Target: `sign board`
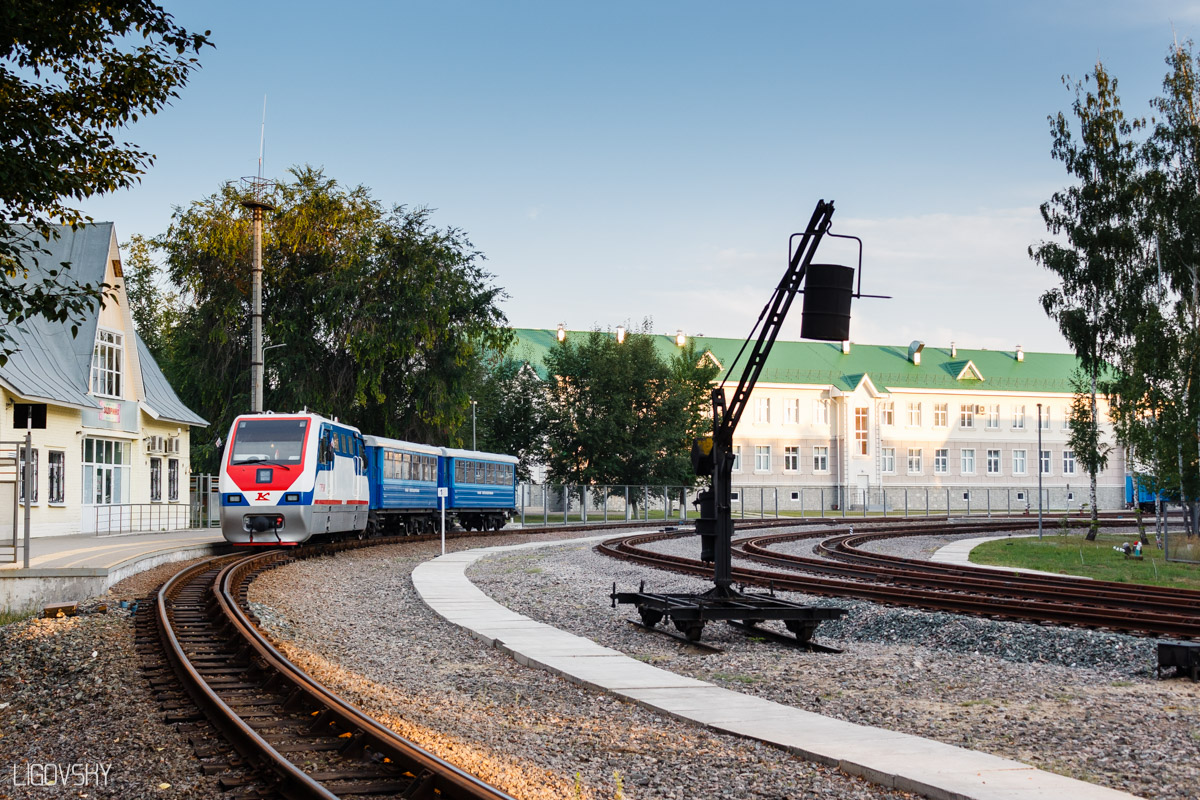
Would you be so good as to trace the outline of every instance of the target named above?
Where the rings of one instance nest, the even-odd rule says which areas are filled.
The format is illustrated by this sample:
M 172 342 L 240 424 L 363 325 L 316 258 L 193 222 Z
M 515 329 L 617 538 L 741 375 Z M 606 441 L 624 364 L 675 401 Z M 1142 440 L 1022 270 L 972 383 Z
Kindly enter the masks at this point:
M 448 487 L 438 487 L 438 498 L 444 498 L 448 497 Z
M 121 419 L 121 407 L 119 403 L 102 402 L 99 414 L 99 419 L 103 422 L 120 423 Z

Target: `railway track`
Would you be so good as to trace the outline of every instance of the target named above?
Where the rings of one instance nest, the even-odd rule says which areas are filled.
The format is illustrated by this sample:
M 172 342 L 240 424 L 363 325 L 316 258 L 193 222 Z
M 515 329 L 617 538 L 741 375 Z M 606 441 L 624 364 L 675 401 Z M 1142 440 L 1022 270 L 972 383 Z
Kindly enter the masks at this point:
M 449 798 L 453 800 L 511 800 L 510 796 L 431 754 L 394 733 L 319 684 L 280 654 L 257 629 L 245 604 L 246 589 L 256 574 L 294 559 L 296 553 L 269 551 L 248 555 L 219 556 L 191 566 L 167 581 L 153 598 L 155 627 L 165 655 L 185 693 L 236 754 L 205 769 L 241 768 L 242 776 L 228 776 L 221 782 L 242 797 L 281 797 L 298 800 L 356 797 Z M 199 715 L 174 711 L 176 720 L 192 721 Z M 168 697 L 175 709 L 181 708 L 180 697 Z M 204 755 L 212 755 L 218 750 L 205 745 Z M 307 553 L 327 552 L 329 548 L 314 548 Z M 159 675 L 160 688 L 167 681 Z
M 864 552 L 859 548 L 864 542 L 889 537 L 1014 531 L 1031 526 L 1021 518 L 981 523 L 909 524 L 877 523 L 868 532 L 832 534 L 829 530 L 804 530 L 750 537 L 734 542 L 735 555 L 744 560 L 733 567 L 734 580 L 743 584 L 824 596 L 862 599 L 887 604 L 1029 622 L 1110 629 L 1138 635 L 1185 639 L 1200 639 L 1200 592 L 1011 572 L 983 570 Z M 713 568 L 700 560 L 656 552 L 645 545 L 664 539 L 691 535 L 687 532 L 666 532 L 605 541 L 595 548 L 606 555 L 675 571 L 708 576 Z M 813 548 L 824 558 L 773 552 L 771 546 L 803 539 L 817 540 Z M 764 570 L 752 564 L 778 568 Z

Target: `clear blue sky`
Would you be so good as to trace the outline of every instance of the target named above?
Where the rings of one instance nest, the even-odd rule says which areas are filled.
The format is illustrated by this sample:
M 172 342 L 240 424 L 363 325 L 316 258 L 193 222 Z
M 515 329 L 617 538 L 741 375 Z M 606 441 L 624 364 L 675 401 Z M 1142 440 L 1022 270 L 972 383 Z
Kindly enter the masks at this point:
M 655 331 L 745 337 L 782 273 L 788 234 L 803 227 L 818 199 L 835 200 L 834 231 L 864 238 L 864 290 L 895 299 L 857 301 L 850 332 L 856 342 L 945 346 L 1063 350 L 1066 346 L 1037 303 L 1051 276 L 1028 260 L 1026 247 L 1046 235 L 1037 208 L 1067 177 L 1051 156 L 1047 115 L 1068 109 L 1072 98 L 1060 78 L 1084 76 L 1100 57 L 1116 77 L 1126 112 L 1143 116 L 1160 89 L 1171 38 L 1200 38 L 1200 2 L 1133 2 L 623 2 L 167 2 L 181 25 L 211 32 L 216 45 L 172 106 L 130 129 L 127 137 L 158 156 L 139 187 L 90 202 L 84 211 L 116 224 L 119 237 L 165 232 L 173 208 L 209 195 L 224 181 L 256 173 L 263 98 L 267 103 L 265 176 L 282 178 L 290 166 L 309 162 L 344 184 L 366 184 L 382 202 L 435 208 L 434 223 L 465 229 L 510 297 L 503 307 L 517 327 L 607 328 L 653 318 Z M 854 253 L 823 244 L 820 259 L 846 262 Z M 799 339 L 799 307 L 782 335 Z

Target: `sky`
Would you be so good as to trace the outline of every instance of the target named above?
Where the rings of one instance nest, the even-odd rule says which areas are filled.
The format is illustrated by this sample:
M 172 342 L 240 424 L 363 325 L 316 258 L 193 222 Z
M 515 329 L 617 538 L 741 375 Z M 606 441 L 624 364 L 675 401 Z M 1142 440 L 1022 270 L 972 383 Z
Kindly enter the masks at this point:
M 264 177 L 285 179 L 291 166 L 311 164 L 346 186 L 365 185 L 384 205 L 428 206 L 437 226 L 464 229 L 506 297 L 501 306 L 513 327 L 610 329 L 651 319 L 654 332 L 745 338 L 786 268 L 788 236 L 805 226 L 818 200 L 834 201 L 833 232 L 862 238 L 862 290 L 892 299 L 858 299 L 852 309 L 851 340 L 865 344 L 906 344 L 916 338 L 931 346 L 1066 352 L 1068 347 L 1038 301 L 1054 277 L 1029 259 L 1027 247 L 1048 237 L 1038 207 L 1069 182 L 1061 163 L 1051 159 L 1048 116 L 1069 111 L 1073 95 L 1062 79 L 1081 80 L 1100 58 L 1114 76 L 1126 113 L 1144 117 L 1161 89 L 1170 43 L 1200 37 L 1200 2 L 1080 0 L 925 2 L 506 1 L 250 2 L 164 2 L 179 24 L 212 34 L 201 65 L 170 106 L 123 133 L 157 158 L 137 187 L 87 201 L 81 208 L 95 220 L 114 221 L 120 239 L 165 232 L 174 209 L 214 194 L 223 182 L 257 174 L 261 138 Z M 815 260 L 856 265 L 859 253 L 850 243 L 825 239 Z M 780 335 L 799 340 L 798 303 Z

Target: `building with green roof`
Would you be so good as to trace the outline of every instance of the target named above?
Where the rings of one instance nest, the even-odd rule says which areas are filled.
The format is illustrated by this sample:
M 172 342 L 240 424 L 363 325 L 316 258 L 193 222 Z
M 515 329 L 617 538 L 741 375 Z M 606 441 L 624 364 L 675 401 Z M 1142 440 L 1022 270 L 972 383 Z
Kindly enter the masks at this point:
M 1026 352 L 1019 346 L 1003 351 L 927 346 L 919 341 L 904 345 L 867 345 L 848 342 L 776 341 L 734 436 L 735 455 L 734 486 L 745 502 L 760 502 L 766 486 L 781 510 L 797 506 L 899 511 L 906 503 L 912 510 L 992 507 L 999 511 L 1036 508 L 1039 464 L 1048 507 L 1078 507 L 1087 500 L 1088 479 L 1068 443 L 1068 418 L 1073 396 L 1071 380 L 1079 361 L 1071 354 Z M 518 341 L 509 353 L 528 362 L 545 379 L 544 355 L 559 339 L 591 333 L 548 329 L 514 329 Z M 744 362 L 734 365 L 742 340 L 692 336 L 696 350 L 717 363 L 729 397 L 740 379 Z M 1115 446 L 1106 469 L 1098 476 L 1098 501 L 1102 508 L 1118 507 L 1124 503 L 1125 457 L 1122 449 Z M 1103 397 L 1100 404 L 1103 440 L 1115 445 Z M 675 349 L 677 336 L 654 337 L 664 354 Z M 1037 444 L 1040 405 L 1041 447 Z

